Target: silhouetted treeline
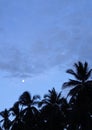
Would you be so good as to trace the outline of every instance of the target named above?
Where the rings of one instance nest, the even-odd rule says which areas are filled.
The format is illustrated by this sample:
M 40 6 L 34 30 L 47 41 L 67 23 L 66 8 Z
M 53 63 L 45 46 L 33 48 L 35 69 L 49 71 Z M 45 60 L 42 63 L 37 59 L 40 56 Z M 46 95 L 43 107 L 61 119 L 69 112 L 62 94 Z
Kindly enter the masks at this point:
M 92 69 L 87 68 L 89 67 L 87 62 L 83 63 L 79 61 L 79 62 L 74 64 L 74 70 L 70 69 L 69 68 L 66 72 L 74 76 L 75 79 L 69 79 L 69 81 L 64 83 L 61 90 L 67 87 L 70 87 L 70 90 L 66 98 L 62 97 L 62 92 L 57 92 L 54 87 L 53 89 L 48 91 L 48 93 L 44 95 L 43 99 L 41 99 L 39 95 L 36 95 L 32 97 L 30 93 L 27 91 L 23 92 L 23 94 L 21 94 L 19 98 L 9 110 L 5 109 L 4 111 L 0 112 L 0 116 L 2 117 L 0 121 L 0 130 L 92 130 L 92 84 L 91 75 Z M 67 101 L 67 100 L 69 96 L 69 101 Z

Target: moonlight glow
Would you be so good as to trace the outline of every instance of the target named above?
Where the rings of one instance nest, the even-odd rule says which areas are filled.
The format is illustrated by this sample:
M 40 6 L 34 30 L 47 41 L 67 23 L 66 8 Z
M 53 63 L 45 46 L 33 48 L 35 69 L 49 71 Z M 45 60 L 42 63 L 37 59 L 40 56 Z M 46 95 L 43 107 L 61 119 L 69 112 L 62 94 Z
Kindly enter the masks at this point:
M 22 82 L 23 83 L 26 81 L 23 79 Z

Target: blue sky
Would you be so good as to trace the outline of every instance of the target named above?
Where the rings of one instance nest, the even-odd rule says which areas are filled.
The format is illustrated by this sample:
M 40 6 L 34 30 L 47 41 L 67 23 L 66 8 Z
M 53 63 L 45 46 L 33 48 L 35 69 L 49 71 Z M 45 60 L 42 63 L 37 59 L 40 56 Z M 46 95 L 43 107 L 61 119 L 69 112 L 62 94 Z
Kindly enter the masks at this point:
M 68 75 L 65 72 L 65 70 L 72 67 L 73 63 L 79 60 L 86 61 L 91 65 L 92 54 L 92 4 L 91 0 L 74 0 L 76 1 L 70 0 L 29 0 L 1 0 L 0 3 L 0 109 L 7 107 L 9 107 L 17 100 L 19 95 L 25 90 L 29 90 L 33 94 L 40 94 L 42 95 L 47 92 L 47 90 L 55 86 L 57 90 L 60 90 L 62 83 L 68 79 Z M 25 81 L 24 83 L 22 82 L 23 78 Z

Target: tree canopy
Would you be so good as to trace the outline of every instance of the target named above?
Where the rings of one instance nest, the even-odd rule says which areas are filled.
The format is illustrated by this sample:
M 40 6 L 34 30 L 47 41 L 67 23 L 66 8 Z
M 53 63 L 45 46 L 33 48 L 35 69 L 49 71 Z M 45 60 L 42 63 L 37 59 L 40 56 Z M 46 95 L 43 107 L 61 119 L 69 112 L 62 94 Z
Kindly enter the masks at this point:
M 69 69 L 65 72 L 74 76 L 74 79 L 69 79 L 69 81 L 63 83 L 62 88 L 59 93 L 58 91 L 57 93 L 56 88 L 51 88 L 53 89 L 48 90 L 47 94 L 44 94 L 43 98 L 40 97 L 40 95 L 36 95 L 32 96 L 30 92 L 26 91 L 22 93 L 19 97 L 18 101 L 16 101 L 12 107 L 8 109 L 6 109 L 0 112 L 0 130 L 91 130 L 92 128 L 92 84 L 91 75 L 92 69 L 89 69 L 87 61 L 83 63 L 79 61 L 80 62 L 74 63 L 74 69 Z M 62 96 L 62 89 L 67 88 L 65 87 L 69 87 L 70 89 L 66 98 Z M 70 99 L 68 102 L 68 97 L 70 97 Z M 12 116 L 12 119 L 9 117 Z

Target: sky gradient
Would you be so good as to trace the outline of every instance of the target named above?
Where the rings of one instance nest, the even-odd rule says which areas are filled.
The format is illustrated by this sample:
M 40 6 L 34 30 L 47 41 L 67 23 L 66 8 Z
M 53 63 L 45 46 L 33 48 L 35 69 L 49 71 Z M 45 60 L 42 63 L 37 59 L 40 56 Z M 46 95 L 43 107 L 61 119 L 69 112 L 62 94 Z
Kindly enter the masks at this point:
M 8 107 L 14 103 L 18 98 L 18 97 L 23 91 L 28 90 L 33 94 L 40 94 L 42 95 L 46 93 L 49 88 L 55 87 L 59 91 L 63 82 L 67 80 L 69 76 L 65 72 L 65 70 L 72 67 L 73 63 L 79 60 L 88 61 L 90 66 L 92 65 L 91 58 L 92 60 L 92 1 L 90 0 L 59 0 L 18 0 L 0 0 L 0 109 Z M 22 82 L 23 79 L 26 82 Z

